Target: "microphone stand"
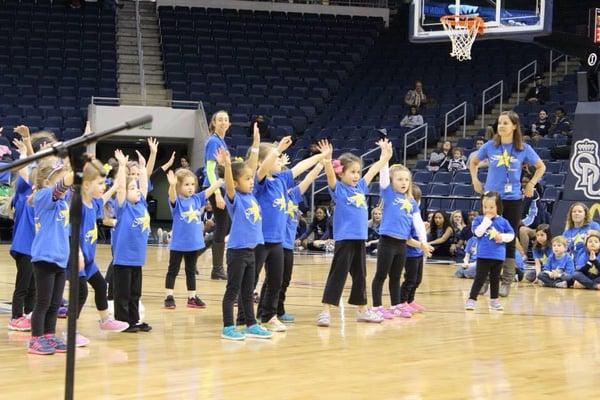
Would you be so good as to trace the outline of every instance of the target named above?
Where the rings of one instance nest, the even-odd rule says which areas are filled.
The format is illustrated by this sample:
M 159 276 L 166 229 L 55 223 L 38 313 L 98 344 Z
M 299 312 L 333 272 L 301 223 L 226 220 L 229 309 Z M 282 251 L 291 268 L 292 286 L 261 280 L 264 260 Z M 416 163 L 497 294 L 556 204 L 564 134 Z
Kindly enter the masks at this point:
M 21 167 L 47 156 L 55 155 L 62 158 L 69 157 L 74 176 L 70 209 L 70 216 L 69 220 L 71 227 L 68 277 L 70 281 L 68 314 L 67 345 L 67 355 L 65 375 L 65 400 L 72 400 L 74 395 L 75 344 L 78 307 L 79 277 L 79 241 L 82 210 L 81 188 L 83 167 L 88 160 L 84 155 L 85 146 L 111 134 L 144 125 L 152 121 L 152 115 L 147 115 L 106 130 L 85 135 L 63 142 L 57 143 L 50 147 L 25 158 L 15 161 L 0 168 L 0 172 Z

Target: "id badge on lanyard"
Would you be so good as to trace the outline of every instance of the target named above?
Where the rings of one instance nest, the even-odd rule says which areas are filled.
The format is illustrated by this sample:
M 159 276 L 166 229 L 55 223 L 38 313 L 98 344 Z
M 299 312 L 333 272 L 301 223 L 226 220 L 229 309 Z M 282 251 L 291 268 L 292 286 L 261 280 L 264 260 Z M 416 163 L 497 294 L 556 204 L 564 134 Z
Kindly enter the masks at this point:
M 510 181 L 510 162 L 512 159 L 513 147 L 511 144 L 511 149 L 509 157 L 508 164 L 506 167 L 506 179 L 504 187 L 504 192 L 505 194 L 510 193 L 513 191 L 513 186 L 511 182 Z

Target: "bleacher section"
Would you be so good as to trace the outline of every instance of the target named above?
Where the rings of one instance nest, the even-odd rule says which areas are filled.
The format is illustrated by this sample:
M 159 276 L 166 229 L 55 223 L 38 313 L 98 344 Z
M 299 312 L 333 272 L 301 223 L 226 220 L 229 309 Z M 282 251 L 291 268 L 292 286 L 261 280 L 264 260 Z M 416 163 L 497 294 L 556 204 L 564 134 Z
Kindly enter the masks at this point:
M 0 4 L 0 125 L 4 127 L 3 135 L 11 139 L 13 127 L 22 124 L 28 125 L 32 131 L 43 129 L 55 132 L 60 139 L 67 139 L 81 135 L 85 124 L 87 107 L 92 96 L 116 97 L 115 11 L 101 9 L 96 3 L 88 3 L 84 8 L 77 10 L 67 7 L 62 3 L 45 0 L 19 2 L 8 0 Z

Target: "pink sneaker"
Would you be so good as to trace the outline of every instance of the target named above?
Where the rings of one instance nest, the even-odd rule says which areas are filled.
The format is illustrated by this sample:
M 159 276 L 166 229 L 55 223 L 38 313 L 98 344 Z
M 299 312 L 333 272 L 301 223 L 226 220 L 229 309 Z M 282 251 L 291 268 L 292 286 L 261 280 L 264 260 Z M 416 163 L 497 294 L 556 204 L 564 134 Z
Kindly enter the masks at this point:
M 394 318 L 394 314 L 389 310 L 383 307 L 384 306 L 378 306 L 380 307 L 375 307 L 371 310 L 381 316 L 384 319 L 392 319 Z
M 106 331 L 118 332 L 122 332 L 123 331 L 129 327 L 129 325 L 127 322 L 119 321 L 115 320 L 110 314 L 104 321 L 101 320 L 99 321 L 100 329 Z
M 394 316 L 402 318 L 410 318 L 412 317 L 412 313 L 410 308 L 403 305 L 404 304 L 399 304 L 397 305 L 392 307 L 393 312 Z
M 423 306 L 413 301 L 414 302 L 409 303 L 409 306 L 417 312 L 422 312 L 426 311 L 426 307 Z
M 26 318 L 25 316 L 22 316 L 16 319 L 11 319 L 8 324 L 8 329 L 14 331 L 19 331 L 23 332 L 32 330 L 31 329 L 31 323 L 30 319 Z
M 76 332 L 76 342 L 75 346 L 78 347 L 83 347 L 87 346 L 90 342 L 90 340 L 78 332 Z

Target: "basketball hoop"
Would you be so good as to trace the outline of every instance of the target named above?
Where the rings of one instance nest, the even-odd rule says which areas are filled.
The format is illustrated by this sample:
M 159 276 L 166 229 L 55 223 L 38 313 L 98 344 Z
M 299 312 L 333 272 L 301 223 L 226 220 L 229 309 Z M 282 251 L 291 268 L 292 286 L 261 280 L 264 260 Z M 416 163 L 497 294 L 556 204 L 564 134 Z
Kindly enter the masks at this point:
M 478 34 L 482 34 L 484 31 L 484 21 L 481 17 L 464 15 L 449 15 L 441 17 L 441 22 L 452 42 L 452 51 L 450 55 L 460 61 L 471 60 L 471 48 L 474 41 Z

